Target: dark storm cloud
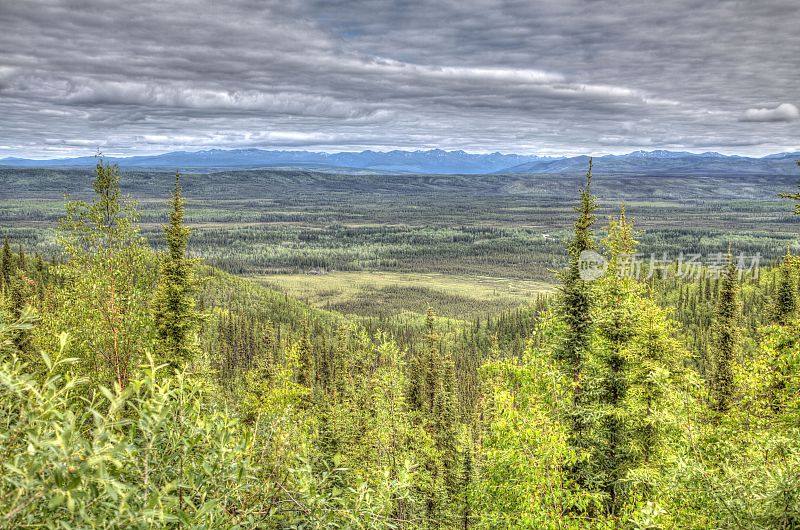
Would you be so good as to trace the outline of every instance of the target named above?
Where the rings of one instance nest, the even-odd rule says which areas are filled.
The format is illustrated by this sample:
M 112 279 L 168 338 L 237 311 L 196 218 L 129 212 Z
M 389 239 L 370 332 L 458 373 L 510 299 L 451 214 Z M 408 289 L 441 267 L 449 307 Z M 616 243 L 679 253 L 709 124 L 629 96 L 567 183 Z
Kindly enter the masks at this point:
M 0 3 L 0 156 L 86 154 L 99 147 L 111 155 L 209 147 L 285 147 L 336 150 L 439 147 L 449 149 L 552 153 L 628 151 L 639 148 L 715 149 L 728 152 L 759 153 L 800 148 L 796 105 L 800 104 L 799 33 L 800 5 L 794 0 L 751 2 L 471 1 L 408 2 L 404 1 L 218 2 L 210 0 L 133 2 L 53 1 Z

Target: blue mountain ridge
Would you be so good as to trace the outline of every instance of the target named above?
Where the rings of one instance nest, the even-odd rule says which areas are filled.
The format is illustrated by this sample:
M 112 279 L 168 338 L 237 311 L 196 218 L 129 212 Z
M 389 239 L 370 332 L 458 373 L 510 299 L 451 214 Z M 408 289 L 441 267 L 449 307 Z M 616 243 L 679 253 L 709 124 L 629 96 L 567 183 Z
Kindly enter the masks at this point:
M 578 173 L 586 170 L 588 156 L 558 157 L 496 153 L 482 154 L 437 149 L 409 151 L 395 150 L 386 152 L 372 151 L 327 153 L 323 152 L 250 149 L 211 149 L 193 152 L 179 151 L 150 156 L 106 157 L 107 162 L 118 164 L 121 168 L 176 169 L 187 170 L 198 169 L 305 168 L 319 170 L 359 170 L 390 173 L 461 174 L 484 174 L 495 173 L 528 174 Z M 720 154 L 713 152 L 703 153 L 658 150 L 654 151 L 638 151 L 621 155 L 607 155 L 594 158 L 594 169 L 597 174 L 609 173 L 622 174 L 636 173 L 651 174 L 773 174 L 777 175 L 800 174 L 794 161 L 800 158 L 800 152 L 774 154 L 759 158 Z M 97 161 L 95 156 L 41 160 L 18 158 L 0 158 L 0 166 L 13 167 L 59 168 L 94 166 Z

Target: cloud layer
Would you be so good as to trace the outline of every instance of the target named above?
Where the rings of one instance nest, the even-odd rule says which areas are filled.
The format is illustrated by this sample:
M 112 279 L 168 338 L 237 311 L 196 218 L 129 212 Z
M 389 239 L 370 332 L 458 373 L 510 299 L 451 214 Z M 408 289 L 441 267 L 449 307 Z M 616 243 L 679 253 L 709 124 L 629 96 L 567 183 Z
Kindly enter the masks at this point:
M 633 2 L 564 0 L 543 2 L 474 0 L 417 1 L 243 0 L 222 3 L 209 0 L 119 2 L 111 0 L 45 0 L 0 4 L 0 156 L 55 156 L 90 154 L 98 148 L 116 156 L 208 147 L 286 147 L 330 150 L 438 148 L 549 154 L 614 152 L 656 148 L 721 151 L 753 154 L 800 149 L 797 127 L 800 79 L 798 64 L 800 4 L 792 0 L 754 2 L 686 0 Z
M 742 121 L 753 122 L 788 122 L 796 120 L 800 117 L 800 112 L 795 105 L 787 103 L 783 103 L 774 108 L 768 108 L 748 109 L 743 116 Z

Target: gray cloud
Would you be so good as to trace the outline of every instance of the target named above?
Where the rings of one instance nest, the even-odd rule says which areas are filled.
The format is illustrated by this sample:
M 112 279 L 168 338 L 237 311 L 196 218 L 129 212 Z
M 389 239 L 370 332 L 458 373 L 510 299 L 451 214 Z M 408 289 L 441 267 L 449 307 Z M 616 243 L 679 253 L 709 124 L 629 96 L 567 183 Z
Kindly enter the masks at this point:
M 0 156 L 54 156 L 90 154 L 100 145 L 106 153 L 123 155 L 209 147 L 284 147 L 334 150 L 432 148 L 535 153 L 620 152 L 643 148 L 695 149 L 756 154 L 800 148 L 795 120 L 800 70 L 798 64 L 800 3 L 790 0 L 756 2 L 680 0 L 627 3 L 608 0 L 511 1 L 475 0 L 260 1 L 156 0 L 123 3 L 110 0 L 44 0 L 0 4 Z M 769 110 L 763 102 L 788 102 Z
M 746 111 L 740 121 L 751 122 L 787 122 L 797 120 L 800 116 L 800 112 L 795 105 L 788 103 L 783 103 L 774 108 L 753 108 Z

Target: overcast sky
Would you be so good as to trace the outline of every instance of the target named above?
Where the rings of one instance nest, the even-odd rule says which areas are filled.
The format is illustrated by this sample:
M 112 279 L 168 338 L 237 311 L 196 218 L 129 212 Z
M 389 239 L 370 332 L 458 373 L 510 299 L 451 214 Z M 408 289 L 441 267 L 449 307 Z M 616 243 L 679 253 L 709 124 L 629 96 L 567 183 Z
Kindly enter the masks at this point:
M 687 1 L 438 1 L 242 1 L 0 0 L 0 156 L 54 157 L 90 154 L 129 155 L 181 150 L 247 147 L 336 151 L 440 148 L 542 154 L 621 153 L 643 148 L 754 154 L 800 150 L 800 4 L 797 0 Z

